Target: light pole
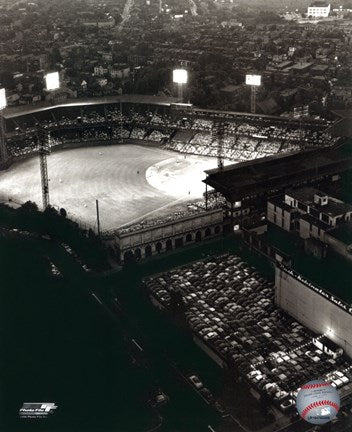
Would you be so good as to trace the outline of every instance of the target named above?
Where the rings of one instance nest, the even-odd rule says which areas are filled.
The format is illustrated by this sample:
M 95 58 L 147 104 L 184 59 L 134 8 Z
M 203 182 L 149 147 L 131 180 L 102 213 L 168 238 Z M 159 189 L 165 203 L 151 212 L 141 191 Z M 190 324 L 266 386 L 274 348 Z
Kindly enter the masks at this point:
M 49 199 L 49 184 L 47 164 L 47 155 L 50 149 L 49 138 L 48 133 L 42 125 L 38 125 L 37 129 L 38 149 L 40 164 L 42 195 L 43 211 L 47 208 L 50 202 Z M 56 72 L 45 74 L 46 90 L 50 92 L 56 90 L 60 87 L 59 80 L 59 74 L 60 73 Z
M 247 74 L 246 77 L 246 85 L 249 85 L 251 88 L 251 113 L 255 113 L 256 111 L 256 97 L 257 89 L 261 84 L 261 75 L 257 75 Z
M 0 90 L 0 166 L 6 164 L 8 158 L 8 154 L 6 145 L 5 128 L 5 123 L 4 118 L 2 114 L 3 109 L 6 108 L 7 105 L 5 89 L 3 88 L 1 89 Z
M 174 69 L 173 72 L 173 82 L 177 84 L 178 86 L 178 96 L 179 102 L 183 103 L 183 84 L 187 84 L 188 80 L 188 74 L 187 70 L 183 69 Z

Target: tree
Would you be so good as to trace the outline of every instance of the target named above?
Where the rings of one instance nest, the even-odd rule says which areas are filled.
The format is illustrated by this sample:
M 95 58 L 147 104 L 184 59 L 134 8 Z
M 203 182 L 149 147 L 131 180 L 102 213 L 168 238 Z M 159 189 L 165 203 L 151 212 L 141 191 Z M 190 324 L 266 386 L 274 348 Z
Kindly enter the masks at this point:
M 50 205 L 48 205 L 44 211 L 44 215 L 49 216 L 58 216 L 58 212 L 55 208 Z
M 64 208 L 60 208 L 60 215 L 64 218 L 68 217 L 67 216 L 67 213 L 65 209 Z
M 28 201 L 21 205 L 21 206 L 19 210 L 20 212 L 33 213 L 38 211 L 38 207 L 36 203 L 31 201 Z
M 55 66 L 57 62 L 58 63 L 61 63 L 62 61 L 62 56 L 61 56 L 59 48 L 56 46 L 54 46 L 51 50 L 51 51 L 48 57 L 49 62 L 51 66 Z

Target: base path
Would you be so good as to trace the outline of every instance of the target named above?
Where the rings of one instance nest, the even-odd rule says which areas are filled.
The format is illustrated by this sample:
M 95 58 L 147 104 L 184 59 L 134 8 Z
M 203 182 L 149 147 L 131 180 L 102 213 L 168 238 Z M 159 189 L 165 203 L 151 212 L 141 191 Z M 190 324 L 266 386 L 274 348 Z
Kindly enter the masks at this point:
M 216 158 L 178 155 L 177 153 L 157 148 L 126 144 L 127 145 L 102 146 L 61 150 L 48 155 L 48 165 L 50 201 L 55 206 L 65 208 L 70 216 L 95 227 L 96 221 L 95 199 L 99 200 L 101 223 L 102 230 L 113 229 L 151 213 L 156 215 L 161 210 L 172 207 L 173 203 L 201 197 L 205 189 L 201 181 L 204 176 L 203 169 L 216 168 Z M 42 203 L 39 162 L 38 156 L 15 163 L 8 170 L 0 172 L 0 196 L 4 202 L 11 198 L 19 202 L 34 201 L 41 207 Z M 149 179 L 145 178 L 147 171 Z

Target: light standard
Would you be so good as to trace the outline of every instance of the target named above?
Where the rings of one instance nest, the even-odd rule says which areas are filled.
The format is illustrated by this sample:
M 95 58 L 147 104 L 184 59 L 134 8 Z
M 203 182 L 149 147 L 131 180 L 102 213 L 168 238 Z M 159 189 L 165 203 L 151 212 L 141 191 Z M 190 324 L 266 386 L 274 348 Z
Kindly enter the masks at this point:
M 37 130 L 38 146 L 38 150 L 40 162 L 41 183 L 42 191 L 42 201 L 44 210 L 48 207 L 49 203 L 49 184 L 47 164 L 47 155 L 50 149 L 49 141 L 49 137 L 48 133 L 43 126 L 39 124 Z M 60 87 L 59 78 L 59 72 L 52 72 L 45 75 L 46 90 L 50 92 L 56 90 Z
M 6 108 L 7 105 L 5 89 L 3 88 L 1 89 L 0 90 L 0 167 L 6 164 L 8 158 L 8 154 L 6 145 L 5 130 L 5 125 L 4 118 L 2 114 L 3 109 Z
M 256 111 L 256 95 L 257 89 L 261 84 L 261 75 L 257 75 L 247 74 L 246 77 L 246 85 L 249 85 L 251 88 L 251 113 L 255 113 Z
M 187 70 L 183 69 L 174 69 L 173 72 L 173 82 L 177 84 L 178 86 L 178 96 L 179 102 L 183 103 L 183 84 L 187 84 L 188 80 L 188 74 Z

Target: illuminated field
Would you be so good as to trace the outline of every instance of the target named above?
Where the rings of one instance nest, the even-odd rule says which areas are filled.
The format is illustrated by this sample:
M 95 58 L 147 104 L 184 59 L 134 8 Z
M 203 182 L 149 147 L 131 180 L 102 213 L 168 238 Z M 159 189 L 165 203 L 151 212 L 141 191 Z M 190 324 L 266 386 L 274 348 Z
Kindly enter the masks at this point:
M 121 145 L 117 146 L 102 146 L 64 150 L 52 153 L 48 158 L 48 165 L 50 193 L 50 202 L 57 207 L 64 207 L 71 218 L 75 218 L 94 226 L 96 222 L 95 199 L 99 200 L 102 230 L 107 230 L 115 228 L 147 215 L 153 216 L 168 211 L 170 207 L 189 199 L 200 198 L 205 189 L 200 179 L 204 178 L 203 169 L 216 168 L 216 159 L 197 156 L 186 156 L 153 147 L 133 145 Z M 41 195 L 39 161 L 37 157 L 15 163 L 6 171 L 0 173 L 0 195 L 3 200 L 13 199 L 19 202 L 34 201 L 41 207 Z

